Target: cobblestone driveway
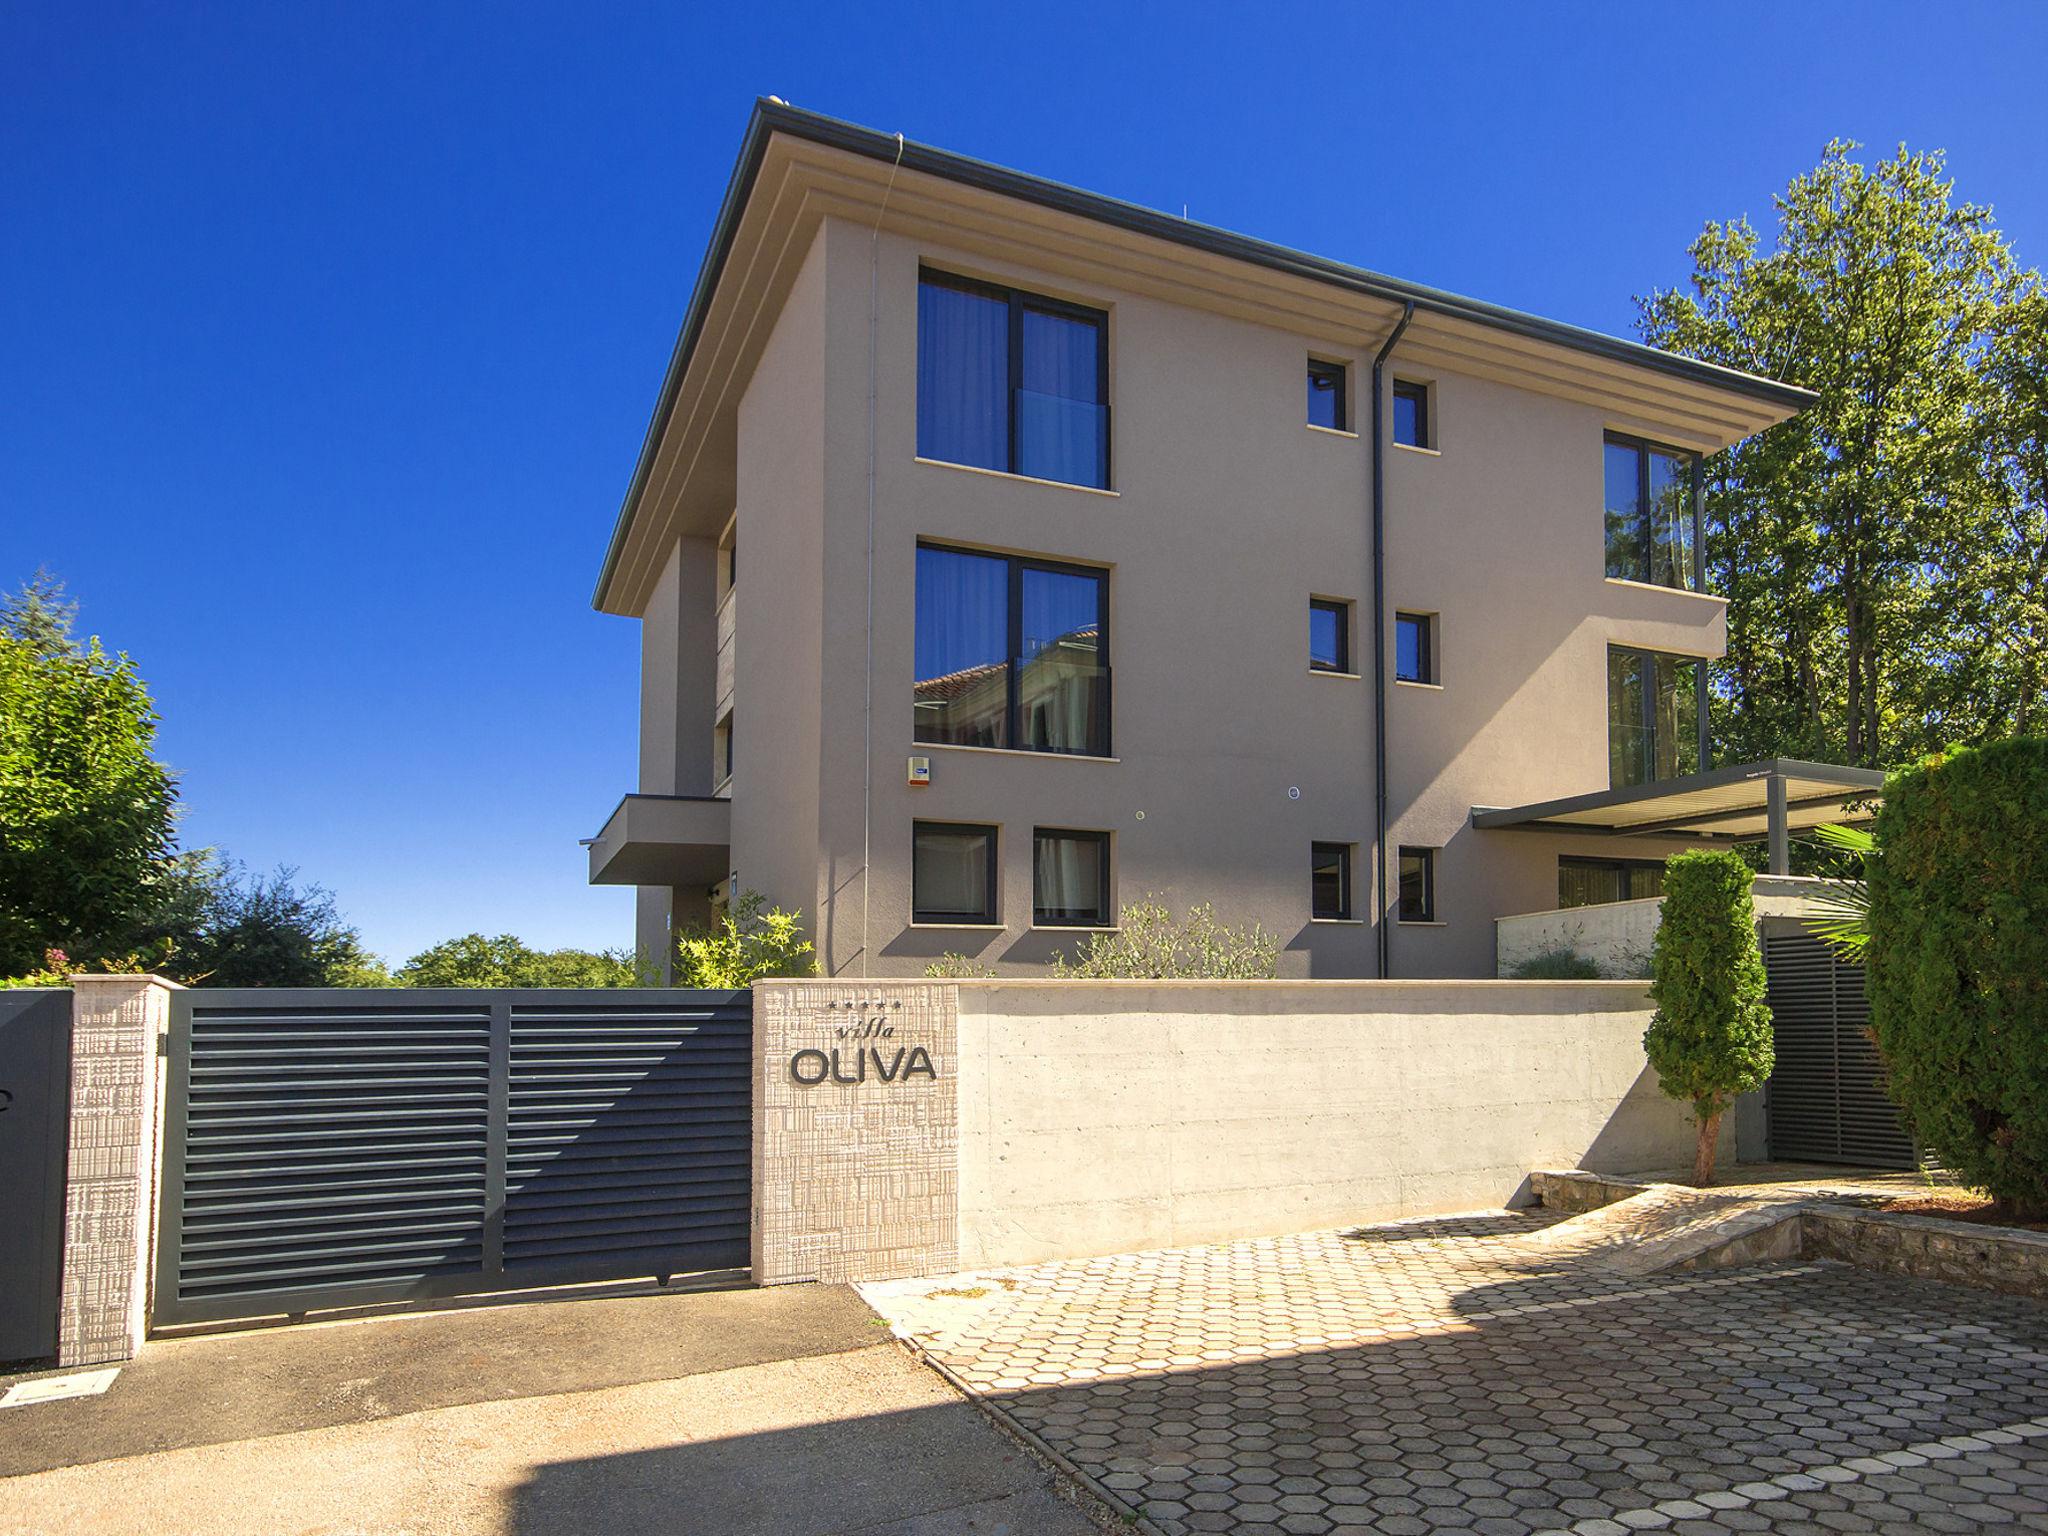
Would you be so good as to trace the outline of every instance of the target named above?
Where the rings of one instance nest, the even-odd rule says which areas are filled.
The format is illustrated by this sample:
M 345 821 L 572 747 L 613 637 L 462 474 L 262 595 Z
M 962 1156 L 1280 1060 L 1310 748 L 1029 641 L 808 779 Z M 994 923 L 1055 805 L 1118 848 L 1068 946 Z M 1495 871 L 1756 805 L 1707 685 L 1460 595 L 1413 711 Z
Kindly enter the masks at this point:
M 1819 1263 L 1629 1278 L 1606 1269 L 1543 1216 L 1483 1215 L 1060 1263 L 951 1279 L 866 1285 L 863 1294 L 937 1362 L 1163 1532 L 1371 1532 L 1405 1536 L 1462 1528 L 1494 1536 L 1556 1530 L 1603 1536 L 1648 1529 L 1697 1536 L 1756 1531 L 1791 1533 L 2048 1530 L 2048 1307 Z

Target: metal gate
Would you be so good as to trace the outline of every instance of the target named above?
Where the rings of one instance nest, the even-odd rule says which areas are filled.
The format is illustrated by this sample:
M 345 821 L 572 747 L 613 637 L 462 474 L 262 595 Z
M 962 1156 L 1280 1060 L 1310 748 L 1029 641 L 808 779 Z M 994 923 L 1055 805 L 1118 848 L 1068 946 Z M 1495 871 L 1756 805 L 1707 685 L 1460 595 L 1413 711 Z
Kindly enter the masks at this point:
M 67 990 L 0 990 L 0 1363 L 50 1359 L 57 1355 L 68 1142 L 73 995 Z
M 387 990 L 193 990 L 174 993 L 155 1316 L 168 1325 L 558 1284 L 737 1268 L 749 1263 L 751 1013 L 746 991 L 393 989 Z
M 1821 942 L 1802 930 L 1768 931 L 1763 940 L 1768 982 L 1767 1000 L 1773 1012 L 1776 1060 L 1767 1091 L 1768 1150 L 1774 1159 L 1895 1168 L 1916 1167 L 1915 1149 L 1883 1087 L 1883 1065 L 1868 1035 L 1869 1016 L 1862 967 L 1837 960 Z

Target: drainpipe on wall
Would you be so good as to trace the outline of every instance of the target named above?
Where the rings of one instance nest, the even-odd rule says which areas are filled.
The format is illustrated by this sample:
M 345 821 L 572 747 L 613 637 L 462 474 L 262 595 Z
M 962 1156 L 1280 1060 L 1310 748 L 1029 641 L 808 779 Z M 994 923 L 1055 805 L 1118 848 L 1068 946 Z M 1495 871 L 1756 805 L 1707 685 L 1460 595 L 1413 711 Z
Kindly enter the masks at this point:
M 1391 975 L 1386 863 L 1388 803 L 1387 698 L 1388 692 L 1385 623 L 1384 511 L 1385 496 L 1384 457 L 1385 453 L 1383 366 L 1415 315 L 1415 303 L 1410 300 L 1373 360 L 1371 372 L 1371 522 L 1374 695 L 1375 816 L 1374 867 L 1376 890 L 1375 921 L 1377 949 L 1377 975 L 1383 980 Z

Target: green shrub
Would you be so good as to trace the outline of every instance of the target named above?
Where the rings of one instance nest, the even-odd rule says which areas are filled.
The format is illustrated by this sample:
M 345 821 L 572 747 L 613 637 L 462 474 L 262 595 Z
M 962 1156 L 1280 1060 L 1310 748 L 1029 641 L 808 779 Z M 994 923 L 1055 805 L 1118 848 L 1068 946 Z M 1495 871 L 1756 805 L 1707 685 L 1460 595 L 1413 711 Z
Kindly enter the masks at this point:
M 2048 838 L 2048 741 L 2030 737 L 1937 756 L 1890 779 L 1876 826 L 1878 857 L 1869 862 L 1869 938 L 1865 950 L 1872 1031 L 1907 1130 L 1949 1169 L 2032 1218 L 2048 1212 Z
M 524 987 L 586 988 L 635 986 L 637 978 L 630 959 L 621 951 L 537 950 L 510 934 L 493 937 L 473 933 L 434 945 L 411 958 L 386 982 L 366 967 L 359 977 L 329 985 L 425 987 Z
M 1512 968 L 1509 979 L 1534 980 L 1587 980 L 1600 979 L 1602 975 L 1599 965 L 1592 959 L 1565 945 L 1559 945 L 1527 957 Z
M 925 967 L 924 974 L 928 979 L 986 979 L 995 977 L 996 973 L 993 969 L 970 957 L 949 951 L 932 961 Z
M 710 930 L 677 936 L 674 984 L 679 987 L 727 990 L 748 987 L 756 980 L 773 977 L 805 977 L 817 974 L 814 946 L 803 934 L 800 914 L 773 909 L 763 913 L 764 898 L 755 892 L 742 894 Z
M 1660 924 L 1653 943 L 1651 994 L 1658 1007 L 1644 1038 L 1644 1047 L 1665 1094 L 1692 1104 L 1698 1131 L 1694 1175 L 1696 1184 L 1712 1183 L 1716 1139 L 1721 1118 L 1737 1094 L 1762 1087 L 1773 1066 L 1771 1014 L 1764 1002 L 1766 979 L 1757 937 L 1751 891 L 1752 872 L 1742 858 L 1730 851 L 1680 853 L 1667 862 Z
M 1078 956 L 1070 962 L 1064 955 L 1054 958 L 1053 975 L 1074 979 L 1271 979 L 1277 975 L 1278 942 L 1255 923 L 1250 929 L 1231 928 L 1217 921 L 1209 904 L 1199 904 L 1179 919 L 1156 897 L 1121 906 L 1117 930 L 1092 933 Z

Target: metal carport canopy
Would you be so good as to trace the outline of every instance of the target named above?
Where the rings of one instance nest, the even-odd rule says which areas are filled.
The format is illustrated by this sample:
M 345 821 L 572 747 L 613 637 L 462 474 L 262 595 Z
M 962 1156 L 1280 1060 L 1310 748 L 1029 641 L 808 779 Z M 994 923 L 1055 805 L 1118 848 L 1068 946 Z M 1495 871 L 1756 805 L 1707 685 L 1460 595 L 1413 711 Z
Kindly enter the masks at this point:
M 1882 795 L 1882 771 L 1780 758 L 1729 766 L 1652 783 L 1600 791 L 1513 808 L 1473 807 L 1474 828 L 1602 832 L 1614 835 L 1658 835 L 1734 841 L 1769 840 L 1771 873 L 1789 873 L 1789 832 L 1822 824 L 1868 820 Z

